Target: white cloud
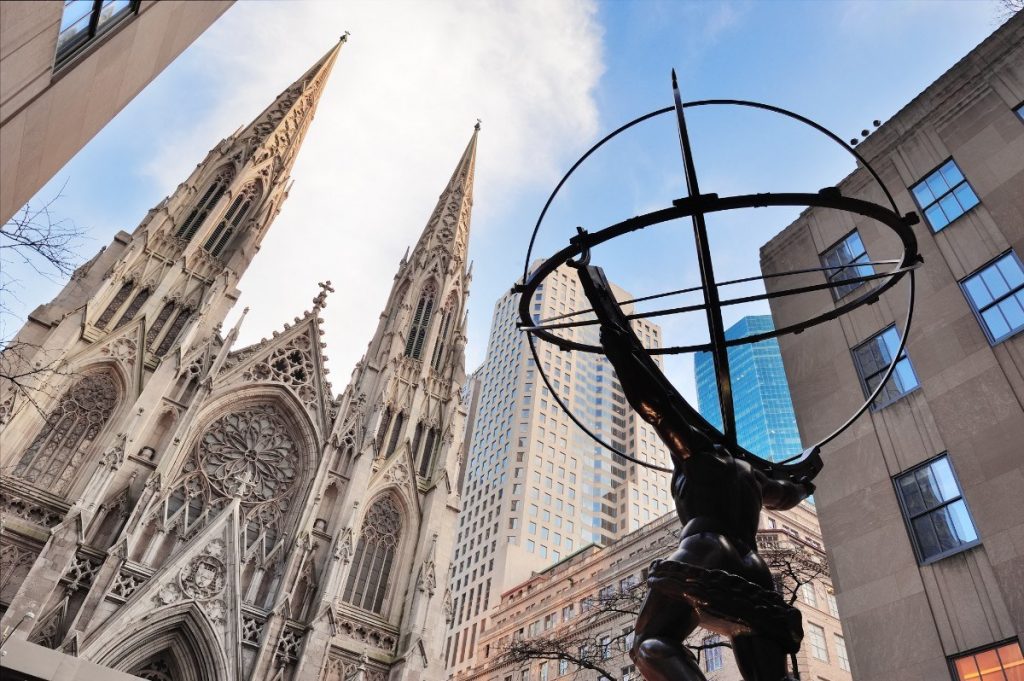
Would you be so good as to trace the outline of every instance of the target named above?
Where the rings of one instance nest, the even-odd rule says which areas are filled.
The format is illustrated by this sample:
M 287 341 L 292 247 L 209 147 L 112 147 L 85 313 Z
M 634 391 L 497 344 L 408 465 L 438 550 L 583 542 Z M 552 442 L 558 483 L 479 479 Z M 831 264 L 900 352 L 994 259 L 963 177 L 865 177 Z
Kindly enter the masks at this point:
M 331 279 L 337 289 L 324 313 L 332 365 L 337 390 L 343 387 L 350 369 L 364 351 L 386 297 L 399 258 L 419 234 L 471 134 L 476 117 L 483 118 L 477 165 L 473 238 L 486 238 L 488 216 L 497 215 L 504 198 L 529 183 L 549 181 L 559 153 L 595 136 L 598 115 L 593 93 L 602 72 L 601 33 L 592 2 L 454 3 L 237 3 L 186 55 L 202 68 L 201 80 L 213 80 L 218 104 L 186 130 L 169 130 L 148 170 L 166 187 L 176 186 L 214 143 L 248 121 L 325 52 L 345 29 L 353 34 L 341 52 L 293 172 L 295 187 L 241 284 L 244 296 L 229 321 L 246 305 L 252 306 L 240 341 L 251 343 L 309 307 L 318 280 Z M 491 301 L 476 301 L 475 308 L 489 317 Z

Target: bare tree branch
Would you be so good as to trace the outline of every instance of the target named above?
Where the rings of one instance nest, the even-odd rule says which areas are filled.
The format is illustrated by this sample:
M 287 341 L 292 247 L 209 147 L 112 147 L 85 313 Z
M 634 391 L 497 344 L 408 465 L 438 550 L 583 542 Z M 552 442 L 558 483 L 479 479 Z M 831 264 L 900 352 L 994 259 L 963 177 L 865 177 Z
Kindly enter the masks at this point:
M 54 197 L 41 205 L 26 204 L 14 217 L 0 227 L 0 426 L 6 422 L 23 401 L 42 411 L 39 397 L 46 397 L 45 390 L 53 378 L 68 374 L 65 365 L 58 360 L 46 357 L 37 344 L 18 338 L 14 332 L 8 332 L 16 316 L 9 303 L 17 298 L 16 292 L 21 284 L 11 273 L 12 265 L 19 263 L 30 268 L 37 274 L 55 282 L 73 275 L 85 233 L 70 220 L 58 217 L 54 208 L 63 195 L 64 186 Z
M 617 679 L 621 675 L 609 666 L 623 654 L 628 654 L 633 631 L 630 627 L 613 636 L 606 634 L 609 626 L 622 622 L 623 616 L 627 616 L 631 625 L 639 613 L 647 592 L 647 585 L 642 583 L 617 589 L 608 585 L 596 595 L 580 602 L 581 612 L 571 620 L 571 625 L 564 622 L 550 633 L 530 636 L 525 631 L 511 639 L 500 652 L 499 664 L 522 665 L 538 660 L 563 661 L 580 670 L 591 670 L 608 679 Z M 796 601 L 802 586 L 829 575 L 829 567 L 823 551 L 780 530 L 769 530 L 758 532 L 758 551 L 773 573 L 777 588 L 785 601 L 791 605 Z M 699 640 L 683 644 L 696 656 L 698 665 L 709 649 L 732 647 L 727 640 L 707 642 Z

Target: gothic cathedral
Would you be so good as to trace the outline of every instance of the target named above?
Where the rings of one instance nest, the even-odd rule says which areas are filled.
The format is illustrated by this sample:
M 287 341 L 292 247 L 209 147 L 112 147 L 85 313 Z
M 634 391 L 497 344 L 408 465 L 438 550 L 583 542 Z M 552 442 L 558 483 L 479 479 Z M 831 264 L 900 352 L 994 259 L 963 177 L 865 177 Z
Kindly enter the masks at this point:
M 57 298 L 35 310 L 15 341 L 35 348 L 29 364 L 58 367 L 20 397 L 11 385 L 0 386 L 2 437 L 0 629 L 10 635 L 152 681 L 438 681 L 444 677 L 441 645 L 451 611 L 448 570 L 460 501 L 457 486 L 465 411 L 461 400 L 469 274 L 466 263 L 477 138 L 474 132 L 418 242 L 400 263 L 386 307 L 346 390 L 335 398 L 325 374 L 320 312 L 326 303 L 327 283 L 304 315 L 260 344 L 235 349 L 239 326 L 222 335 L 222 322 L 239 295 L 237 285 L 287 196 L 290 171 L 344 38 L 246 127 L 219 143 L 184 183 L 147 214 L 132 234 L 124 233 L 78 270 Z

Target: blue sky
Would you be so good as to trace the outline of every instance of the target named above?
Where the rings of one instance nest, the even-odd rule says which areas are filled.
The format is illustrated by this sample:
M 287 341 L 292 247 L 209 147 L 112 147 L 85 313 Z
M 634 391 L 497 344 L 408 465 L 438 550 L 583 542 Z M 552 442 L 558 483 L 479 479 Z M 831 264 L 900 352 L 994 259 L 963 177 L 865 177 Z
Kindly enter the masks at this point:
M 671 103 L 668 71 L 678 69 L 685 99 L 734 98 L 758 100 L 796 110 L 850 139 L 874 119 L 886 120 L 996 28 L 998 8 L 988 0 L 763 2 L 564 2 L 553 3 L 305 3 L 239 2 L 165 71 L 38 193 L 39 200 L 67 185 L 57 210 L 88 231 L 82 261 L 122 229 L 128 231 L 201 160 L 207 150 L 257 113 L 347 30 L 351 30 L 293 174 L 296 186 L 242 284 L 242 305 L 252 306 L 240 341 L 255 342 L 308 308 L 319 280 L 331 278 L 338 288 L 325 312 L 329 353 L 339 391 L 367 344 L 402 252 L 415 240 L 468 139 L 476 117 L 482 118 L 470 259 L 475 260 L 467 360 L 470 370 L 483 360 L 493 304 L 521 272 L 529 233 L 550 190 L 576 157 L 604 134 L 628 119 Z M 688 117 L 703 190 L 726 194 L 756 191 L 812 191 L 834 184 L 853 169 L 852 161 L 822 138 L 765 114 L 706 109 Z M 615 142 L 592 159 L 555 202 L 540 239 L 537 255 L 551 254 L 580 225 L 593 229 L 660 207 L 685 194 L 673 123 L 666 116 Z M 594 253 L 616 282 L 637 295 L 698 283 L 688 224 L 674 223 Z M 709 222 L 719 278 L 757 275 L 759 246 L 792 220 L 796 211 L 760 209 L 719 217 Z M 3 263 L 21 283 L 5 336 L 37 305 L 50 299 L 63 282 Z M 703 318 L 690 316 L 664 322 L 667 341 L 683 342 L 703 339 Z M 678 358 L 668 368 L 684 394 L 694 397 L 691 359 Z M 766 306 L 729 310 L 726 324 Z

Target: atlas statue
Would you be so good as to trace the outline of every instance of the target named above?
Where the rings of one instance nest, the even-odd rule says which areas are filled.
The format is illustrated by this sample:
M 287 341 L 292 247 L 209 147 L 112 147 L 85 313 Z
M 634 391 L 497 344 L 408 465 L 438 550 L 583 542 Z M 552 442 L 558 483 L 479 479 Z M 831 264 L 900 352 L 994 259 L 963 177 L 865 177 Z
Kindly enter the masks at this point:
M 757 550 L 756 535 L 762 508 L 785 510 L 795 507 L 815 491 L 813 480 L 822 469 L 821 447 L 834 439 L 868 408 L 892 374 L 908 334 L 914 303 L 914 270 L 921 261 L 911 226 L 917 222 L 916 214 L 900 215 L 891 195 L 868 163 L 851 147 L 815 122 L 777 107 L 740 100 L 707 100 L 683 104 L 673 71 L 674 105 L 637 118 L 604 138 L 581 158 L 553 192 L 537 223 L 520 287 L 520 327 L 527 332 L 536 359 L 536 339 L 552 343 L 563 349 L 603 354 L 611 364 L 632 409 L 653 427 L 670 451 L 671 470 L 635 458 L 603 441 L 570 411 L 541 369 L 551 395 L 584 432 L 621 457 L 671 474 L 671 491 L 682 528 L 678 549 L 666 559 L 653 561 L 649 574 L 649 590 L 638 617 L 630 655 L 646 681 L 705 681 L 705 677 L 684 641 L 699 627 L 729 637 L 737 665 L 744 681 L 785 681 L 799 677 L 795 659 L 803 638 L 800 612 L 777 594 L 771 572 Z M 875 300 L 905 275 L 909 275 L 909 303 L 900 347 L 883 378 L 858 411 L 830 435 L 785 462 L 766 461 L 737 443 L 727 348 L 805 330 Z M 716 282 L 704 215 L 720 211 L 769 205 L 816 206 L 850 212 L 881 222 L 899 237 L 904 248 L 899 258 L 872 262 L 872 267 L 893 266 L 868 274 L 861 271 L 763 295 L 722 300 L 719 288 L 736 282 Z M 858 158 L 882 188 L 892 208 L 845 196 L 833 187 L 815 193 L 755 194 L 724 197 L 700 193 L 683 109 L 708 105 L 745 106 L 781 114 L 816 128 Z M 688 195 L 667 207 L 590 233 L 580 228 L 568 246 L 530 270 L 533 243 L 552 200 L 579 165 L 612 137 L 652 117 L 673 112 L 676 116 Z M 704 304 L 628 315 L 617 299 L 601 267 L 590 264 L 592 247 L 637 230 L 686 217 L 693 226 L 701 286 L 645 297 L 643 301 L 697 290 L 703 292 Z M 813 318 L 741 339 L 725 339 L 721 309 L 733 304 L 809 292 L 858 281 L 875 283 L 863 294 Z M 680 395 L 653 358 L 655 354 L 710 351 L 714 363 L 723 427 L 716 429 Z M 710 343 L 653 349 L 645 347 L 631 327 L 632 318 L 702 310 L 706 314 Z M 591 307 L 546 320 L 533 318 L 529 304 L 547 276 L 564 264 L 574 269 Z M 559 333 L 563 329 L 590 325 L 599 327 L 599 344 L 589 344 Z

